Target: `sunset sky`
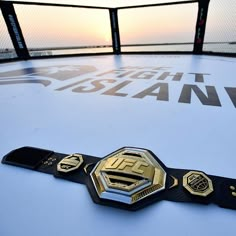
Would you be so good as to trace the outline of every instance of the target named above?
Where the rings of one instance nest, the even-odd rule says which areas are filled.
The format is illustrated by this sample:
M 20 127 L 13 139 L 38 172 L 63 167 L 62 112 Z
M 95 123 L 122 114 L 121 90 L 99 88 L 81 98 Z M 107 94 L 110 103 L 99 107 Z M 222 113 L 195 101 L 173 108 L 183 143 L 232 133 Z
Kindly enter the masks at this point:
M 111 37 L 109 15 L 108 11 L 104 10 L 77 8 L 68 8 L 41 6 L 35 6 L 15 5 L 15 9 L 28 47 L 78 46 L 111 44 Z M 148 43 L 193 42 L 198 7 L 197 3 L 172 6 L 153 7 L 133 9 L 120 10 L 118 15 L 120 29 L 121 43 L 125 44 Z M 207 28 L 206 39 L 210 41 L 236 41 L 235 9 L 231 5 L 235 5 L 236 0 L 211 0 Z M 115 1 L 107 0 L 51 0 L 51 2 L 71 4 L 101 6 L 114 7 L 120 6 L 166 2 L 171 0 L 132 0 L 128 1 L 124 0 Z M 2 16 L 0 14 L 0 30 L 1 36 L 0 48 L 9 44 L 9 40 Z M 36 2 L 49 2 L 45 0 L 30 0 Z

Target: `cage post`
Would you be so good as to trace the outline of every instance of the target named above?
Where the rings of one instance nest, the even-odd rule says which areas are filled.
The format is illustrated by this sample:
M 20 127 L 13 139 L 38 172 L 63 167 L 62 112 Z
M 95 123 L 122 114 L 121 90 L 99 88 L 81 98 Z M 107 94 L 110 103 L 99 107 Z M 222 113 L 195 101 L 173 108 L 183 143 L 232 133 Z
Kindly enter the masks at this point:
M 198 13 L 196 27 L 195 33 L 194 46 L 193 53 L 196 54 L 202 54 L 204 41 L 205 31 L 207 19 L 208 9 L 210 0 L 199 0 L 198 5 Z
M 20 59 L 27 59 L 30 57 L 29 54 L 19 23 L 14 9 L 13 3 L 9 2 L 3 2 L 5 1 L 1 2 L 0 1 L 0 5 L 5 22 L 13 44 L 17 55 Z
M 116 54 L 120 54 L 121 51 L 120 46 L 120 38 L 119 29 L 118 18 L 117 9 L 109 9 L 110 17 L 111 28 L 112 38 L 113 53 Z

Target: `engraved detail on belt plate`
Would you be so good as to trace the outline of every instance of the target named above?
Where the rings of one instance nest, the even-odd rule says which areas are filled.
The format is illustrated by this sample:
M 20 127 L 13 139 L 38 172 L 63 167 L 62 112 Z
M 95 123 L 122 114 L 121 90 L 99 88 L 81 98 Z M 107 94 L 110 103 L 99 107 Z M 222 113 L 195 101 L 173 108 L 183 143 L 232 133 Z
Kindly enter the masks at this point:
M 128 204 L 132 204 L 146 197 L 164 189 L 165 189 L 166 176 L 166 172 L 164 170 L 151 153 L 146 150 L 135 148 L 123 148 L 101 160 L 94 168 L 91 172 L 91 177 L 95 188 L 100 198 L 104 199 L 108 199 L 121 202 Z
M 191 194 L 205 197 L 207 196 L 214 191 L 213 186 L 211 179 L 202 172 L 196 171 L 191 171 L 189 172 L 183 176 L 183 185 Z
M 85 165 L 84 167 L 84 171 L 87 175 L 88 173 L 88 167 L 94 164 L 95 163 L 89 163 Z
M 77 154 L 74 154 L 67 156 L 60 161 L 57 165 L 57 171 L 67 173 L 75 170 L 79 168 L 83 162 L 83 160 L 82 155 Z
M 171 175 L 170 177 L 173 179 L 173 184 L 168 188 L 171 189 L 178 186 L 179 182 L 177 178 Z

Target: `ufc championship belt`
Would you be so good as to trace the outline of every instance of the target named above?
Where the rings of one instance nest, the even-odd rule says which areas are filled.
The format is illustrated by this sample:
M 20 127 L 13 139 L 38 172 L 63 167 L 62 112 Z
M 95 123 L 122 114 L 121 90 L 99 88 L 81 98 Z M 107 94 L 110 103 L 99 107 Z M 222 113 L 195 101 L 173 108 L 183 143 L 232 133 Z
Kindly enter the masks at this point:
M 33 170 L 54 175 L 54 177 L 63 179 L 86 185 L 94 202 L 99 204 L 131 210 L 137 210 L 157 201 L 164 200 L 180 202 L 193 202 L 205 204 L 214 203 L 224 208 L 236 209 L 236 180 L 222 177 L 205 174 L 201 171 L 181 169 L 176 169 L 167 167 L 158 159 L 156 155 L 147 149 L 128 147 L 122 148 L 102 158 L 95 157 L 82 154 L 74 154 L 68 155 L 47 150 L 31 147 L 23 147 L 12 151 L 2 158 L 2 163 L 22 167 Z

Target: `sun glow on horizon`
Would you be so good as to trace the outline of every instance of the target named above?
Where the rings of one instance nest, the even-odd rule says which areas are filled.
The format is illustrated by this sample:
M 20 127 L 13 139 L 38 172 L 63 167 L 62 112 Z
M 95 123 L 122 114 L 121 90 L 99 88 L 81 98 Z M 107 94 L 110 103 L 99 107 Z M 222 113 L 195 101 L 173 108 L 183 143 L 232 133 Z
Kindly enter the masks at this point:
M 104 39 L 107 44 L 111 44 L 111 33 L 107 33 L 104 35 Z

